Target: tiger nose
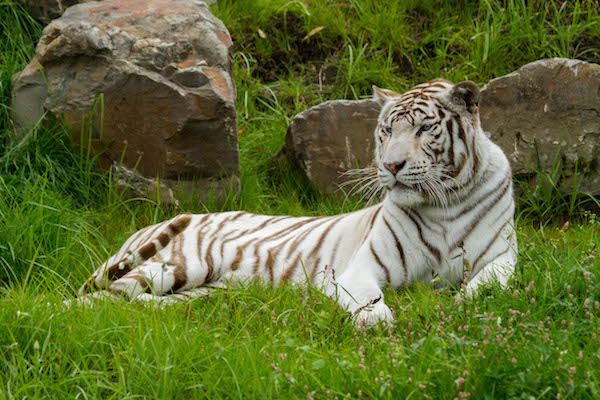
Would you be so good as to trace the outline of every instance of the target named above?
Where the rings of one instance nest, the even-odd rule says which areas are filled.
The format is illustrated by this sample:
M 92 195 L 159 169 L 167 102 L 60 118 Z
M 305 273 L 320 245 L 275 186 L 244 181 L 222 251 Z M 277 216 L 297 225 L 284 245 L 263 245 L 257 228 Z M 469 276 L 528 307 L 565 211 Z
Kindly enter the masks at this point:
M 393 175 L 395 175 L 405 166 L 406 162 L 406 160 L 399 162 L 385 163 L 383 164 L 385 168 L 389 170 Z

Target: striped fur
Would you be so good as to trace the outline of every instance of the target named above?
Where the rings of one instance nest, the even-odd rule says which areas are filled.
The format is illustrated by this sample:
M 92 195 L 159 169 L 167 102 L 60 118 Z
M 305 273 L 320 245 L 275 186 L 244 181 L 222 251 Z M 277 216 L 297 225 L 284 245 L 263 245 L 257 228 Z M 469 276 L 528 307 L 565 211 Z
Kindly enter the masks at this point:
M 359 321 L 370 323 L 392 319 L 391 311 L 385 304 L 381 288 L 388 284 L 398 289 L 415 280 L 433 281 L 438 285 L 463 285 L 466 293 L 471 294 L 483 283 L 495 280 L 505 285 L 516 264 L 516 242 L 513 223 L 514 206 L 509 163 L 500 149 L 490 141 L 481 129 L 478 112 L 479 89 L 471 82 L 453 84 L 444 80 L 435 80 L 415 87 L 402 95 L 375 87 L 375 98 L 383 105 L 375 133 L 377 186 L 386 193 L 381 203 L 353 213 L 329 217 L 300 217 L 256 215 L 240 211 L 200 215 L 181 215 L 159 224 L 144 228 L 130 237 L 119 251 L 103 264 L 81 288 L 79 294 L 85 299 L 107 295 L 138 301 L 170 301 L 205 294 L 208 288 L 256 279 L 271 284 L 310 282 L 338 301 L 340 306 L 356 314 Z

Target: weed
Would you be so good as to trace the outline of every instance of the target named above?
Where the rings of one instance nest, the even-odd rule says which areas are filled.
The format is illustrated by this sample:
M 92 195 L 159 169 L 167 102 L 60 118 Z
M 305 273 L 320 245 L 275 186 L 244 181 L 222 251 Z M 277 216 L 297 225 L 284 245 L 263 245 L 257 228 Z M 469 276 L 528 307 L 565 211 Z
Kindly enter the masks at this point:
M 571 176 L 567 177 L 563 163 L 560 148 L 556 151 L 550 172 L 545 172 L 540 159 L 537 143 L 534 143 L 534 159 L 535 165 L 529 168 L 534 172 L 528 175 L 528 180 L 516 178 L 516 182 L 520 192 L 518 196 L 519 216 L 544 220 L 558 220 L 572 218 L 581 218 L 587 210 L 595 206 L 597 210 L 600 204 L 595 197 L 581 190 L 582 178 L 587 171 L 576 162 L 572 169 Z

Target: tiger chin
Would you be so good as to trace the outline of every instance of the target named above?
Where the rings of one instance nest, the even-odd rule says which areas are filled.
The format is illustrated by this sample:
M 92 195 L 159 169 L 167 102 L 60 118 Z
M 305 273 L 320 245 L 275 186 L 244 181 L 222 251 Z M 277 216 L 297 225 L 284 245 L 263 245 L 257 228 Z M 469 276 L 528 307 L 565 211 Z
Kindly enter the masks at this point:
M 132 301 L 167 303 L 203 296 L 213 288 L 255 280 L 276 285 L 285 283 L 310 284 L 317 287 L 355 317 L 356 323 L 371 325 L 382 321 L 393 322 L 393 316 L 381 288 L 388 286 L 401 288 L 414 281 L 434 281 L 436 285 L 462 286 L 464 295 L 471 296 L 481 285 L 494 281 L 505 286 L 516 265 L 517 244 L 513 220 L 514 206 L 510 165 L 500 148 L 488 139 L 481 127 L 478 108 L 480 91 L 477 85 L 469 81 L 453 84 L 447 80 L 437 79 L 417 86 L 403 94 L 374 87 L 374 99 L 382 106 L 374 134 L 377 181 L 384 192 L 383 201 L 377 205 L 348 214 L 324 217 L 300 217 L 256 215 L 241 211 L 198 215 L 185 214 L 155 225 L 143 228 L 128 239 L 119 251 L 102 264 L 79 290 L 79 301 L 110 297 Z

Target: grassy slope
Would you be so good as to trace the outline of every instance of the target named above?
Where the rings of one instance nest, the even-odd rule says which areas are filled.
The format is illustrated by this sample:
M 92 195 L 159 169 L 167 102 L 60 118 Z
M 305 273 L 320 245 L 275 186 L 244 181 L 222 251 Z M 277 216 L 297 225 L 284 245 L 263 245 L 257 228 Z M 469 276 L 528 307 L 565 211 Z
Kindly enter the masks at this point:
M 598 397 L 599 330 L 598 309 L 600 268 L 593 257 L 600 233 L 593 216 L 581 217 L 565 233 L 530 217 L 519 219 L 520 261 L 516 278 L 510 290 L 492 290 L 465 304 L 456 303 L 450 292 L 418 285 L 400 293 L 389 291 L 388 302 L 395 309 L 398 322 L 392 329 L 355 332 L 337 307 L 314 291 L 257 287 L 217 293 L 208 299 L 159 311 L 126 303 L 68 310 L 46 306 L 70 296 L 90 271 L 136 229 L 179 212 L 151 201 L 123 200 L 110 187 L 108 179 L 89 165 L 87 154 L 72 150 L 61 127 L 50 126 L 33 133 L 17 147 L 8 149 L 10 77 L 29 60 L 40 28 L 9 2 L 0 2 L 0 123 L 0 279 L 4 280 L 0 303 L 0 398 L 122 398 L 289 397 L 342 398 L 411 397 L 453 398 L 470 393 L 471 398 L 542 397 Z M 597 60 L 600 34 L 599 9 L 591 2 L 537 2 L 537 11 L 522 8 L 521 2 L 472 2 L 404 1 L 401 6 L 372 1 L 322 2 L 270 1 L 221 2 L 216 12 L 235 36 L 243 187 L 241 198 L 224 206 L 265 213 L 292 214 L 331 214 L 351 210 L 359 205 L 320 196 L 302 178 L 271 160 L 282 144 L 289 119 L 297 112 L 326 99 L 368 96 L 372 84 L 399 90 L 440 75 L 453 80 L 472 79 L 481 83 L 541 57 L 558 56 Z M 202 212 L 198 205 L 183 204 L 184 211 Z M 325 28 L 304 40 L 310 31 L 321 26 Z

